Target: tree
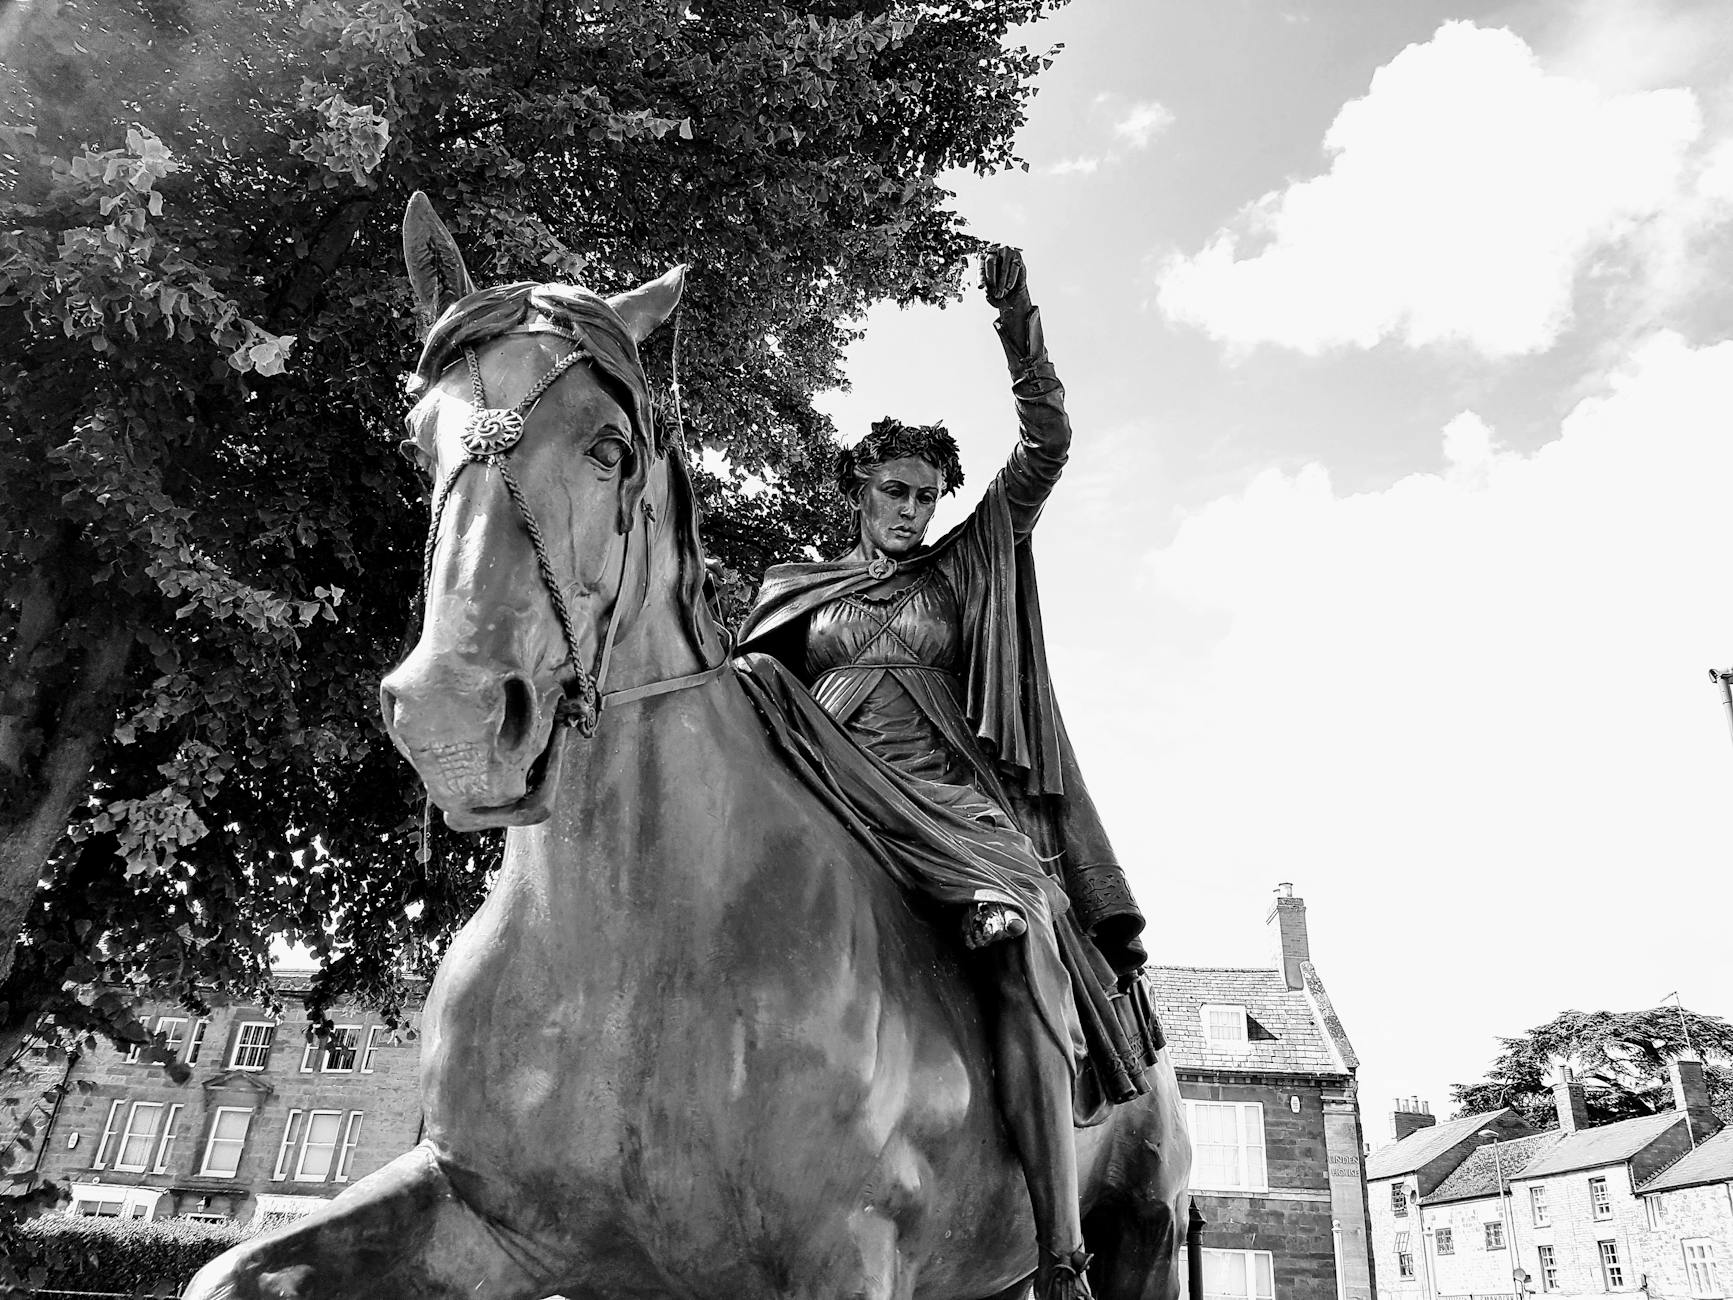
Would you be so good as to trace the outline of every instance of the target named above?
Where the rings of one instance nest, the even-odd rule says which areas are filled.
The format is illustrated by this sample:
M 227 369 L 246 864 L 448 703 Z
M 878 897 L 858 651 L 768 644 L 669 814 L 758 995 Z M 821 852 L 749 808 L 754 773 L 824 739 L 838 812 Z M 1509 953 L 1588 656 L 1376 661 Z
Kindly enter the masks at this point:
M 1551 1089 L 1556 1061 L 1567 1060 L 1583 1083 L 1591 1123 L 1600 1124 L 1666 1110 L 1673 1104 L 1667 1059 L 1689 1046 L 1702 1056 L 1712 1104 L 1722 1119 L 1733 1121 L 1733 1025 L 1722 1019 L 1668 1005 L 1635 1012 L 1567 1011 L 1518 1037 L 1501 1039 L 1502 1049 L 1482 1082 L 1451 1085 L 1459 1116 L 1509 1106 L 1538 1128 L 1552 1125 L 1556 1114 Z
M 461 240 L 478 280 L 569 279 L 607 293 L 687 261 L 687 306 L 646 363 L 666 389 L 677 357 L 687 441 L 725 454 L 702 473 L 710 545 L 737 600 L 767 563 L 841 541 L 843 518 L 825 490 L 835 433 L 809 399 L 836 382 L 853 320 L 874 300 L 939 301 L 954 293 L 970 239 L 946 207 L 945 168 L 1005 168 L 1042 56 L 1004 42 L 1010 26 L 1036 20 L 1062 0 L 538 0 L 260 0 L 46 0 L 9 15 L 0 94 L 0 522 L 0 1059 L 45 1017 L 65 1031 L 143 1037 L 123 989 L 263 991 L 272 939 L 309 944 L 323 966 L 317 994 L 357 993 L 390 1003 L 408 953 L 425 969 L 475 900 L 496 847 L 435 832 L 433 863 L 416 864 L 424 805 L 377 723 L 372 690 L 412 627 L 425 501 L 394 451 L 417 334 L 398 262 L 396 223 L 408 192 L 425 188 Z

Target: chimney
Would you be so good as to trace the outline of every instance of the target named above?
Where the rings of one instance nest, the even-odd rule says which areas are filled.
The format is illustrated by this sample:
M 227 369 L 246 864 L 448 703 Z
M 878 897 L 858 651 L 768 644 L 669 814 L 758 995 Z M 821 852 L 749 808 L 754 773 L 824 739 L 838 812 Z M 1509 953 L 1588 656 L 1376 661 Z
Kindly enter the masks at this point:
M 1695 1145 L 1713 1134 L 1719 1126 L 1720 1121 L 1711 1107 L 1703 1064 L 1697 1053 L 1686 1051 L 1673 1056 L 1668 1063 L 1675 1108 L 1688 1120 L 1691 1143 Z
M 1391 1126 L 1394 1140 L 1400 1141 L 1418 1130 L 1434 1126 L 1437 1122 L 1427 1102 L 1414 1098 L 1398 1098 L 1391 1116 Z
M 1293 896 L 1293 885 L 1289 882 L 1280 882 L 1276 888 L 1276 895 L 1265 925 L 1274 924 L 1275 964 L 1284 976 L 1286 988 L 1299 991 L 1304 985 L 1300 969 L 1301 964 L 1310 960 L 1304 901 Z
M 1589 1123 L 1584 1086 L 1567 1063 L 1559 1061 L 1555 1063 L 1555 1073 L 1552 1087 L 1560 1132 L 1573 1133 L 1589 1128 Z

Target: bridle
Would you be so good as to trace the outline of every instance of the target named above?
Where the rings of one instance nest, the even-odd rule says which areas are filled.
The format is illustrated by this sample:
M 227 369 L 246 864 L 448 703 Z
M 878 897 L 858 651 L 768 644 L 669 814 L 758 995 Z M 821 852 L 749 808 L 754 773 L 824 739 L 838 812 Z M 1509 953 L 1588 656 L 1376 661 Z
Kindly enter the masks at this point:
M 543 533 L 507 458 L 523 436 L 526 420 L 537 403 L 575 363 L 594 359 L 581 334 L 552 322 L 535 322 L 501 331 L 493 337 L 550 333 L 571 342 L 572 348 L 541 376 L 514 408 L 489 407 L 475 348 L 464 346 L 475 407 L 461 435 L 464 456 L 447 474 L 435 494 L 425 547 L 421 594 L 424 607 L 431 586 L 433 563 L 445 507 L 461 473 L 475 463 L 497 470 L 531 542 L 537 570 L 551 602 L 565 642 L 571 677 L 555 710 L 555 721 L 592 737 L 601 709 L 698 686 L 718 677 L 730 663 L 726 648 L 716 664 L 693 673 L 614 691 L 603 690 L 617 634 L 623 620 L 620 611 L 633 535 L 654 516 L 650 502 L 644 501 L 623 535 L 614 609 L 607 618 L 593 671 L 582 662 L 569 608 L 553 570 Z

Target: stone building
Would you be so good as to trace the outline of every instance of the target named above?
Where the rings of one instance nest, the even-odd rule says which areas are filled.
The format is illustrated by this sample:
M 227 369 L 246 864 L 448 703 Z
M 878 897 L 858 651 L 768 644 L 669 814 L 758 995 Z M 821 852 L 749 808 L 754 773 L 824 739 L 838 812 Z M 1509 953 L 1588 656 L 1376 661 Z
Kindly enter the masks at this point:
M 297 1005 L 307 989 L 306 978 L 285 975 L 277 983 L 290 1014 L 280 1019 L 258 1005 L 223 1005 L 202 1018 L 171 1004 L 146 1003 L 138 1013 L 186 1075 L 178 1083 L 167 1066 L 104 1043 L 73 1057 L 62 1073 L 70 1086 L 53 1112 L 24 1172 L 68 1189 L 71 1213 L 150 1219 L 177 1216 L 247 1222 L 260 1215 L 292 1217 L 308 1212 L 351 1182 L 389 1162 L 420 1139 L 418 1006 L 407 1011 L 404 1028 L 393 1031 L 374 1013 L 343 1006 L 330 1009 L 336 1029 L 327 1042 L 308 1041 L 308 1021 Z
M 1554 1089 L 1557 1126 L 1537 1132 L 1506 1109 L 1423 1127 L 1367 1158 L 1367 1169 L 1380 1300 L 1481 1300 L 1537 1294 L 1571 1297 L 1642 1291 L 1653 1300 L 1673 1296 L 1721 1300 L 1720 1274 L 1733 1247 L 1733 1201 L 1727 1198 L 1726 1138 L 1713 1136 L 1720 1125 L 1710 1109 L 1700 1062 L 1690 1057 L 1671 1064 L 1675 1108 L 1618 1122 L 1590 1127 L 1581 1083 L 1562 1070 Z
M 1363 1146 L 1356 1088 L 1357 1060 L 1310 958 L 1304 902 L 1282 885 L 1267 918 L 1274 954 L 1270 966 L 1250 968 L 1151 967 L 1149 978 L 1185 1103 L 1193 1150 L 1192 1198 L 1204 1217 L 1205 1296 L 1193 1300 L 1371 1300 L 1373 1290 L 1361 1156 Z

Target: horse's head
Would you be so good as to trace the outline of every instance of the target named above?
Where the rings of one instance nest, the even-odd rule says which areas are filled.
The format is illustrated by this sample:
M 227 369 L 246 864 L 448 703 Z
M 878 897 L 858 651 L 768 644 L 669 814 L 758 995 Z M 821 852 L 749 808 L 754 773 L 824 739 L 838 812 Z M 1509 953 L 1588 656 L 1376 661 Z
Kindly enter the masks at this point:
M 549 815 L 566 735 L 593 730 L 606 651 L 671 587 L 689 634 L 659 656 L 675 670 L 713 648 L 714 633 L 693 595 L 702 579 L 694 505 L 682 462 L 659 447 L 636 345 L 673 312 L 683 286 L 680 270 L 609 300 L 570 286 L 519 284 L 476 292 L 449 232 L 419 192 L 408 204 L 403 231 L 406 263 L 428 330 L 418 371 L 423 393 L 410 415 L 407 445 L 432 485 L 433 513 L 425 556 L 425 609 L 420 641 L 380 688 L 385 725 L 455 829 L 532 824 Z

